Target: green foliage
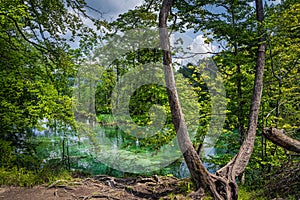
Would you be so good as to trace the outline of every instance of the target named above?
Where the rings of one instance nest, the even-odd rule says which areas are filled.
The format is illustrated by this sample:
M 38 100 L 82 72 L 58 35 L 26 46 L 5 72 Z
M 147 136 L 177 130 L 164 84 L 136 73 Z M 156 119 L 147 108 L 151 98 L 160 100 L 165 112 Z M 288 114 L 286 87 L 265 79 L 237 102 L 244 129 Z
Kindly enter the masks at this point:
M 267 20 L 267 24 L 266 26 L 269 33 L 268 38 L 268 57 L 265 89 L 265 93 L 264 97 L 266 118 L 265 126 L 273 126 L 284 129 L 294 138 L 299 138 L 299 134 L 296 130 L 300 128 L 299 119 L 300 115 L 299 108 L 299 82 L 297 77 L 299 77 L 299 62 L 298 62 L 300 53 L 299 48 L 300 37 L 299 30 L 299 19 L 300 17 L 299 12 L 300 3 L 292 3 L 285 1 L 282 6 L 270 7 L 270 15 Z
M 166 90 L 164 87 L 157 85 L 154 84 L 150 85 L 144 85 L 136 90 L 132 96 L 131 97 L 130 101 L 129 106 L 131 117 L 132 117 L 134 122 L 141 126 L 146 125 L 150 123 L 156 123 L 152 121 L 151 122 L 150 113 L 150 108 L 154 105 L 160 105 L 165 112 L 168 110 L 168 100 Z M 152 120 L 159 119 L 159 116 L 152 116 Z M 170 123 L 170 116 L 166 123 Z
M 70 180 L 71 178 L 71 174 L 66 170 L 62 170 L 44 169 L 37 172 L 23 168 L 19 168 L 15 167 L 9 169 L 2 167 L 0 169 L 0 185 L 15 186 L 27 187 L 51 182 L 62 179 L 65 180 Z
M 157 15 L 149 10 L 142 8 L 144 7 L 140 7 L 133 10 L 129 10 L 129 11 L 123 14 L 119 15 L 118 19 L 110 24 L 110 26 L 116 28 L 116 30 L 120 31 L 124 31 L 132 29 L 142 28 L 149 27 L 156 27 L 157 25 Z
M 111 100 L 112 90 L 114 89 L 116 81 L 116 74 L 111 70 L 105 70 L 101 75 L 100 80 L 98 83 L 95 96 L 95 103 L 96 111 L 97 115 L 102 114 L 106 114 L 111 113 Z
M 180 193 L 186 195 L 187 195 L 193 191 L 195 191 L 196 186 L 195 185 L 194 183 L 189 180 L 191 179 L 186 179 L 184 180 L 183 178 L 182 183 L 181 181 L 179 186 L 180 190 Z
M 78 14 L 80 13 L 87 17 L 84 10 L 85 1 L 66 1 L 62 0 L 46 1 L 36 1 L 2 0 L 0 6 L 0 82 L 1 86 L 0 93 L 0 150 L 1 184 L 28 186 L 39 184 L 59 176 L 64 173 L 61 169 L 54 171 L 50 168 L 43 167 L 42 158 L 36 151 L 39 144 L 32 142 L 31 138 L 37 130 L 42 130 L 46 127 L 62 131 L 75 126 L 72 108 L 71 90 L 70 85 L 76 71 L 73 58 L 76 51 L 70 50 L 70 41 L 74 41 L 74 37 L 86 38 L 81 42 L 82 50 L 84 45 L 94 38 L 94 32 L 84 25 Z M 65 35 L 68 31 L 73 33 L 67 41 Z M 68 12 L 71 7 L 76 13 Z
M 15 150 L 15 148 L 11 146 L 11 142 L 2 140 L 0 140 L 0 167 L 9 167 L 15 164 L 16 159 L 16 155 L 14 154 Z
M 0 82 L 2 86 L 0 90 L 0 108 L 1 138 L 13 142 L 12 145 L 21 147 L 32 134 L 31 130 L 35 128 L 42 129 L 46 123 L 50 127 L 54 122 L 62 128 L 69 126 L 74 126 L 73 114 L 72 109 L 71 91 L 69 86 L 71 77 L 74 76 L 75 71 L 72 58 L 72 52 L 69 45 L 63 35 L 70 30 L 74 33 L 71 39 L 80 35 L 81 30 L 86 33 L 83 35 L 91 37 L 91 33 L 85 32 L 87 30 L 78 16 L 74 14 L 69 13 L 66 5 L 84 13 L 84 8 L 85 3 L 82 1 L 65 2 L 60 0 L 39 2 L 34 0 L 29 2 L 15 1 L 9 1 L 3 0 L 0 6 L 0 43 L 2 47 L 0 51 L 1 59 Z
M 243 187 L 239 187 L 239 194 L 238 192 L 239 199 L 244 200 L 250 200 L 254 199 L 261 200 L 267 200 L 267 198 L 263 196 L 262 191 L 260 190 L 249 191 L 248 189 L 242 186 Z
M 0 161 L 0 185 L 26 186 L 26 187 L 53 181 L 60 179 L 65 179 L 67 180 L 71 178 L 70 174 L 64 167 L 61 163 L 55 163 L 51 162 L 43 163 L 41 157 L 38 157 L 34 152 L 30 152 L 16 153 L 15 148 L 11 146 L 11 142 L 4 141 L 0 140 L 0 148 L 1 154 Z
M 43 1 L 33 0 L 26 2 L 15 0 L 2 0 L 0 6 L 0 105 L 0 184 L 27 186 L 63 179 L 70 179 L 69 173 L 64 168 L 67 161 L 66 145 L 70 144 L 68 136 L 72 136 L 67 130 L 77 127 L 88 133 L 92 142 L 96 143 L 96 135 L 93 131 L 82 128 L 80 123 L 76 125 L 73 118 L 95 120 L 106 125 L 115 125 L 115 120 L 112 116 L 111 96 L 117 82 L 128 72 L 137 70 L 147 63 L 162 63 L 162 51 L 155 48 L 159 44 L 152 28 L 157 26 L 157 11 L 161 2 L 146 0 L 144 5 L 120 15 L 118 19 L 110 23 L 89 18 L 100 29 L 104 27 L 110 31 L 102 37 L 105 41 L 102 46 L 94 48 L 98 37 L 92 29 L 84 25 L 79 13 L 88 18 L 85 11 L 85 2 L 64 0 Z M 239 191 L 239 199 L 263 199 L 260 189 L 266 185 L 270 186 L 269 194 L 273 199 L 277 195 L 276 191 L 285 192 L 285 198 L 292 198 L 297 195 L 283 187 L 278 189 L 274 185 L 280 179 L 283 186 L 291 184 L 287 180 L 293 180 L 290 188 L 294 187 L 296 175 L 287 170 L 281 173 L 279 169 L 284 166 L 296 173 L 298 169 L 284 164 L 288 162 L 299 163 L 299 159 L 292 157 L 292 153 L 280 148 L 263 138 L 261 132 L 263 127 L 270 126 L 285 129 L 288 135 L 300 139 L 299 84 L 300 29 L 299 24 L 300 3 L 294 0 L 285 0 L 275 5 L 266 5 L 266 19 L 263 25 L 267 35 L 267 54 L 264 87 L 256 141 L 252 157 L 245 172 L 246 184 Z M 224 81 L 226 92 L 227 113 L 225 127 L 215 147 L 215 154 L 203 160 L 209 164 L 209 170 L 216 170 L 228 163 L 238 150 L 241 137 L 245 133 L 251 98 L 258 33 L 254 13 L 254 8 L 249 0 L 229 1 L 212 0 L 206 1 L 175 1 L 173 12 L 169 19 L 173 20 L 172 29 L 184 32 L 191 28 L 196 32 L 201 30 L 206 39 L 205 43 L 220 43 L 218 54 L 212 57 Z M 149 151 L 154 154 L 165 144 L 170 142 L 176 134 L 172 122 L 166 89 L 158 84 L 148 84 L 137 88 L 130 99 L 129 106 L 131 121 L 141 126 L 155 125 L 164 113 L 166 117 L 163 129 L 148 137 L 138 139 L 114 127 L 104 133 L 111 139 L 121 135 L 122 139 L 122 148 L 136 153 Z M 211 125 L 212 115 L 211 106 L 214 99 L 210 92 L 219 93 L 217 85 L 213 83 L 214 73 L 206 74 L 202 71 L 210 61 L 204 59 L 181 67 L 177 72 L 177 84 L 187 124 L 193 124 L 196 120 L 199 125 L 194 143 L 198 151 Z M 30 140 L 36 130 L 43 130 L 46 126 L 64 135 L 53 143 L 50 139 L 43 142 Z M 125 174 L 114 170 L 103 164 L 93 163 L 90 168 L 98 168 L 93 172 L 121 176 Z M 69 43 L 80 37 L 80 49 L 72 50 Z M 45 161 L 51 151 L 58 148 L 62 150 L 61 154 Z M 188 193 L 194 187 L 188 182 L 181 187 Z M 168 174 L 173 170 L 169 167 L 155 173 Z M 89 163 L 94 162 L 94 158 L 85 155 L 84 162 Z M 128 37 L 124 32 L 140 28 L 142 30 L 134 32 Z M 141 43 L 133 42 L 130 36 L 139 38 Z M 131 88 L 132 84 L 126 84 L 124 91 Z M 72 36 L 66 40 L 65 34 L 71 32 Z M 159 74 L 155 78 L 163 80 L 163 75 Z M 85 169 L 74 162 L 72 166 Z M 68 11 L 74 8 L 75 14 Z M 174 15 L 181 19 L 176 21 Z M 91 49 L 94 55 L 89 55 Z M 242 127 L 242 133 L 237 132 Z M 107 56 L 104 52 L 112 53 Z M 272 177 L 275 173 L 280 175 Z
M 251 191 L 250 191 L 246 188 L 242 186 L 243 187 L 239 187 L 238 195 L 238 199 L 243 200 L 254 200 L 252 199 L 259 200 L 266 200 L 269 198 L 264 197 L 262 193 L 263 192 L 259 190 Z M 211 197 L 208 195 L 203 198 L 205 200 L 213 200 L 213 197 Z
M 110 114 L 99 114 L 101 115 L 97 115 L 97 122 L 101 123 L 99 124 L 105 124 L 103 125 L 109 124 L 113 124 L 114 122 L 113 116 Z
M 23 168 L 19 169 L 16 167 L 11 168 L 13 169 L 9 169 L 9 170 L 2 167 L 1 169 L 0 167 L 0 181 L 1 179 L 0 185 L 7 185 L 22 186 L 26 186 L 26 187 L 41 183 L 42 182 L 36 182 L 37 180 L 36 176 L 35 176 L 34 172 L 30 171 L 27 170 Z

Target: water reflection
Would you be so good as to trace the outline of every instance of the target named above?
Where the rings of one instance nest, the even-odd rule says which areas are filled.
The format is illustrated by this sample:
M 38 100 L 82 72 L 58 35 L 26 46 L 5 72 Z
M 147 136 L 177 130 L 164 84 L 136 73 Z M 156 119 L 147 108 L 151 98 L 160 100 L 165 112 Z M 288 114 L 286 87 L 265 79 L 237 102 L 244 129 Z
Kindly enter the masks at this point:
M 163 146 L 160 149 L 154 150 L 146 146 L 137 138 L 126 137 L 126 134 L 116 127 L 102 127 L 98 126 L 93 128 L 93 130 L 86 130 L 84 134 L 80 134 L 69 131 L 65 132 L 53 131 L 49 129 L 41 132 L 35 131 L 37 140 L 44 142 L 39 150 L 45 157 L 45 161 L 55 159 L 59 160 L 66 156 L 70 157 L 71 163 L 71 169 L 76 170 L 82 170 L 94 174 L 122 175 L 127 172 L 131 173 L 154 174 L 160 173 L 165 174 L 172 174 L 180 178 L 189 177 L 189 172 L 186 165 L 181 156 L 176 137 L 169 143 L 167 147 Z M 61 155 L 67 153 L 63 148 L 69 148 L 68 155 Z M 63 145 L 66 140 L 68 142 Z

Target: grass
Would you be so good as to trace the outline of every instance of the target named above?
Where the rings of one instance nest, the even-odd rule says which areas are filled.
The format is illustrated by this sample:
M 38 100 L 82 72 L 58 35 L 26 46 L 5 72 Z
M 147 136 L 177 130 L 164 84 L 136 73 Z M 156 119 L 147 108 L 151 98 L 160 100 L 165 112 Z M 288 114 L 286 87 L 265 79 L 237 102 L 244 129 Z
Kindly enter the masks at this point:
M 239 191 L 238 196 L 239 194 L 239 200 L 266 200 L 268 199 L 262 196 L 260 195 L 262 195 L 262 191 L 248 191 L 247 188 L 243 187 L 239 187 Z
M 100 114 L 98 115 L 97 116 L 97 120 L 99 123 L 108 124 L 114 123 L 114 119 L 112 115 L 110 114 Z
M 239 187 L 238 198 L 240 200 L 266 200 L 268 199 L 262 196 L 261 197 L 262 193 L 261 191 L 248 191 L 247 188 L 243 187 Z M 205 197 L 204 196 L 204 200 L 213 200 L 213 198 L 209 196 Z
M 67 170 L 61 169 L 57 171 L 56 170 L 46 169 L 41 170 L 37 172 L 23 168 L 18 169 L 17 167 L 10 168 L 10 169 L 2 167 L 0 169 L 0 185 L 14 186 L 29 187 L 36 185 L 47 183 L 62 179 L 66 180 L 70 180 L 72 179 L 71 174 Z

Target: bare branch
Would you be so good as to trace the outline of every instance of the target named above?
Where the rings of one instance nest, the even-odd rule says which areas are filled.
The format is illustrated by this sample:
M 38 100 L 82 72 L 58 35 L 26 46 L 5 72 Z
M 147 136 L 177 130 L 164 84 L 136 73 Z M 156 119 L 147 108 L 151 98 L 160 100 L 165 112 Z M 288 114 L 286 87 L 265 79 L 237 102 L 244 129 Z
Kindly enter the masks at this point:
M 204 55 L 209 54 L 216 55 L 220 54 L 217 52 L 183 52 L 186 54 L 191 54 L 193 55 L 185 56 L 172 56 L 175 58 L 185 59 L 192 58 L 198 55 Z
M 94 8 L 88 5 L 85 5 L 85 7 L 99 14 L 100 14 L 101 17 L 103 17 L 103 13 L 97 9 Z

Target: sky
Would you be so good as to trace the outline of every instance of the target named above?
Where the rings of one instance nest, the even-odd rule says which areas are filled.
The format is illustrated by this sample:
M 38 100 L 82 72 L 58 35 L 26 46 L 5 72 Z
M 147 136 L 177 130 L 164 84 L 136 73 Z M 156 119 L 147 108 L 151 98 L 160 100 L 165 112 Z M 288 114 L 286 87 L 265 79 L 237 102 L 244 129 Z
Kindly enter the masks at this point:
M 116 19 L 119 14 L 124 13 L 129 10 L 133 9 L 137 6 L 141 5 L 143 2 L 143 0 L 86 0 L 87 4 L 93 8 L 94 8 L 104 13 L 103 17 L 107 19 Z M 281 0 L 265 0 L 264 2 L 268 4 L 277 4 L 281 2 Z M 100 15 L 94 12 L 88 10 L 90 14 L 96 17 Z M 251 6 L 255 6 L 255 1 L 251 2 Z
M 101 19 L 105 19 L 109 21 L 115 20 L 121 14 L 126 12 L 131 9 L 133 9 L 137 6 L 141 6 L 144 0 L 86 0 L 88 6 L 100 11 L 103 15 L 102 16 L 98 13 L 87 8 L 88 14 L 96 18 Z M 217 52 L 222 49 L 217 48 L 221 45 L 213 44 L 208 45 L 204 42 L 206 38 L 204 38 L 201 32 L 194 34 L 193 30 L 189 30 L 185 33 L 180 35 L 174 36 L 174 38 L 179 37 L 183 38 L 184 42 L 182 46 L 186 51 L 194 53 Z M 173 60 L 182 65 L 186 64 L 190 62 L 194 63 L 198 61 L 195 61 L 203 58 L 211 56 L 213 54 L 202 54 L 189 59 L 179 58 L 181 56 L 179 55 Z M 281 2 L 281 0 L 272 0 L 274 1 L 264 0 L 268 4 L 272 3 L 277 4 Z M 92 25 L 92 22 L 87 20 L 85 24 Z M 255 1 L 253 0 L 253 7 Z
M 112 19 L 116 19 L 119 14 L 124 13 L 129 10 L 132 9 L 133 9 L 137 6 L 141 5 L 143 2 L 143 0 L 86 0 L 87 4 L 91 7 L 96 9 L 104 13 L 103 17 L 108 20 Z M 88 10 L 90 14 L 96 17 L 98 16 L 99 18 L 99 14 Z
M 101 17 L 99 13 L 87 8 L 88 14 L 100 19 L 103 18 L 109 21 L 117 19 L 118 15 L 124 13 L 129 10 L 141 5 L 143 2 L 143 0 L 85 0 L 89 6 L 102 12 L 103 14 Z M 214 46 L 205 44 L 204 43 L 205 38 L 200 34 L 194 34 L 193 31 L 189 31 L 183 34 L 178 34 L 172 39 L 180 37 L 183 38 L 184 42 L 182 45 L 185 49 L 185 51 L 194 52 L 201 52 L 201 53 L 209 51 L 210 52 L 216 49 Z M 200 55 L 193 58 L 187 59 L 178 58 L 174 59 L 177 63 L 184 64 L 189 63 L 187 62 L 192 62 L 198 59 L 209 56 L 209 54 L 205 55 Z M 86 21 L 87 24 L 92 24 L 90 21 Z M 180 55 L 177 56 L 180 57 Z

